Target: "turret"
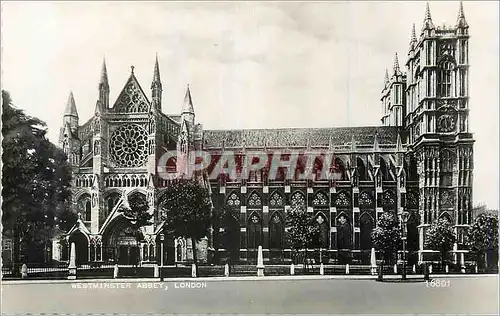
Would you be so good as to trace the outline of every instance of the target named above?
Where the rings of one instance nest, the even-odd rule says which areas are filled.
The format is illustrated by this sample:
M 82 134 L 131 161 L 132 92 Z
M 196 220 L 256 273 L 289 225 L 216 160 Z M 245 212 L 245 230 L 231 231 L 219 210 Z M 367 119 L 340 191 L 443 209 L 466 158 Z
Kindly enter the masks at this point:
M 191 129 L 194 124 L 195 118 L 195 114 L 189 85 L 188 84 L 183 104 L 181 115 L 181 120 L 183 121 L 185 120 L 188 124 Z
M 468 29 L 469 27 L 466 21 L 463 9 L 463 4 L 461 0 L 460 2 L 459 9 L 456 26 L 457 31 L 457 35 L 467 35 L 468 33 Z
M 153 78 L 151 86 L 152 96 L 152 104 L 155 110 L 161 111 L 162 93 L 162 83 L 161 83 L 159 67 L 158 56 L 156 56 L 156 60 L 155 61 Z
M 429 5 L 428 1 L 426 4 L 426 8 L 425 15 L 422 28 L 422 35 L 427 36 L 431 36 L 435 28 L 434 24 L 433 24 L 429 6 Z
M 77 110 L 73 94 L 73 92 L 70 92 L 70 93 L 64 113 L 63 118 L 63 126 L 69 125 L 72 131 L 76 131 L 78 127 L 79 119 Z
M 415 24 L 413 23 L 411 35 L 409 46 L 409 52 L 410 52 L 414 51 L 417 44 L 417 40 L 415 28 Z

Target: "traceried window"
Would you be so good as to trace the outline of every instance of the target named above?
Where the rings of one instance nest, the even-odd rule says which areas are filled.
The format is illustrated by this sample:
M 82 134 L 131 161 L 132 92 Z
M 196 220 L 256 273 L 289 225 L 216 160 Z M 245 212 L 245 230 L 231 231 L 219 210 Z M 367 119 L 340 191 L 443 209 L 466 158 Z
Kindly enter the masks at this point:
M 281 249 L 282 247 L 283 235 L 284 231 L 283 227 L 283 222 L 279 214 L 275 213 L 271 218 L 269 225 L 269 247 L 272 249 Z
M 390 190 L 386 190 L 383 194 L 383 201 L 385 206 L 394 206 L 396 203 L 396 198 L 394 192 Z
M 139 87 L 133 82 L 129 82 L 129 83 L 124 90 L 118 99 L 117 105 L 115 107 L 118 112 L 124 113 L 128 113 L 147 112 L 148 110 L 148 106 L 147 101 L 141 92 Z
M 321 192 L 319 192 L 314 196 L 312 204 L 315 206 L 328 206 L 328 200 L 327 196 L 323 193 Z
M 342 206 L 344 206 L 345 207 L 350 205 L 350 197 L 344 192 L 340 192 L 337 197 L 335 203 L 337 207 Z
M 304 195 L 299 192 L 297 192 L 293 194 L 291 200 L 291 206 L 294 207 L 304 208 L 306 204 L 305 201 Z
M 227 200 L 227 203 L 225 203 L 229 206 L 240 206 L 241 203 L 240 200 L 239 196 L 235 193 L 234 192 L 230 194 Z
M 248 205 L 251 207 L 261 206 L 262 204 L 261 198 L 260 197 L 257 193 L 253 192 L 250 196 L 250 197 L 248 201 Z
M 254 249 L 258 248 L 259 245 L 261 245 L 262 232 L 262 225 L 260 217 L 255 213 L 253 213 L 250 217 L 248 223 L 248 245 L 247 245 L 249 249 Z
M 85 207 L 84 220 L 87 221 L 91 221 L 91 204 L 90 200 L 87 200 L 85 203 Z
M 317 243 L 320 248 L 328 248 L 329 246 L 329 226 L 325 217 L 321 214 L 319 214 L 316 218 L 316 222 L 318 226 L 319 230 L 318 239 Z
M 453 63 L 447 60 L 444 61 L 439 64 L 438 77 L 438 87 L 439 95 L 442 97 L 448 97 L 452 96 L 451 91 L 452 93 L 452 75 Z
M 375 227 L 374 220 L 371 215 L 367 213 L 363 213 L 360 218 L 360 249 L 364 250 L 368 250 L 372 248 L 372 241 L 371 234 L 374 227 Z
M 271 207 L 280 207 L 284 205 L 284 202 L 282 197 L 279 193 L 275 192 L 271 195 L 271 197 L 269 203 Z
M 452 184 L 452 177 L 453 171 L 454 157 L 453 153 L 449 150 L 444 150 L 441 152 L 440 163 L 440 181 L 442 186 L 451 186 Z
M 148 142 L 148 136 L 146 130 L 140 126 L 135 124 L 122 125 L 116 130 L 113 133 L 110 139 L 110 152 L 112 160 L 120 167 L 139 167 L 145 164 L 147 160 L 148 150 L 147 146 Z
M 359 198 L 359 205 L 362 206 L 368 207 L 372 205 L 372 197 L 368 192 L 364 191 L 360 193 Z

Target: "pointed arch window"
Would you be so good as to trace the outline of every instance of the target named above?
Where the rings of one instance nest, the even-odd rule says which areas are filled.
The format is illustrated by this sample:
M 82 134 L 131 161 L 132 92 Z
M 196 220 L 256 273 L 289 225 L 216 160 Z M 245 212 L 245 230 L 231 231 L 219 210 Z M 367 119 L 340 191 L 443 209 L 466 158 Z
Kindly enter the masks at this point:
M 357 158 L 357 167 L 359 176 L 359 180 L 361 181 L 365 181 L 369 178 L 368 177 L 364 162 L 363 161 L 361 158 Z
M 250 249 L 254 249 L 259 248 L 257 247 L 263 243 L 261 243 L 262 239 L 262 227 L 261 218 L 255 213 L 253 213 L 250 217 L 248 223 L 248 242 L 247 247 Z
M 440 163 L 440 181 L 442 186 L 451 186 L 452 184 L 452 177 L 454 161 L 454 154 L 449 150 L 444 150 L 441 152 Z
M 384 206 L 394 206 L 396 203 L 396 197 L 394 192 L 390 190 L 386 190 L 383 194 L 383 198 Z
M 438 75 L 438 83 L 437 81 L 439 95 L 442 97 L 448 97 L 452 96 L 452 73 L 454 66 L 452 62 L 448 60 L 444 60 L 439 64 Z
M 295 208 L 305 208 L 306 204 L 305 202 L 305 198 L 303 194 L 299 192 L 295 192 L 292 196 L 291 201 L 291 206 Z
M 346 215 L 342 213 L 338 216 L 337 221 L 337 249 L 350 249 L 352 244 L 351 241 L 352 240 L 351 225 L 349 219 Z
M 118 202 L 121 196 L 120 194 L 115 192 L 109 195 L 106 202 L 106 210 L 105 217 L 107 217 L 111 212 L 115 206 Z
M 372 206 L 373 202 L 372 197 L 369 192 L 364 191 L 360 193 L 359 198 L 359 203 L 360 207 L 368 207 Z
M 85 208 L 84 219 L 86 221 L 91 221 L 91 204 L 90 200 L 86 200 L 85 204 Z
M 350 196 L 345 192 L 340 192 L 337 197 L 335 203 L 337 207 L 348 207 L 350 204 Z
M 372 248 L 372 241 L 371 234 L 374 227 L 374 220 L 371 215 L 367 213 L 363 213 L 360 218 L 360 249 L 363 250 L 368 250 Z
M 239 196 L 235 193 L 234 192 L 229 195 L 229 196 L 226 203 L 229 206 L 233 206 L 237 207 L 240 206 L 241 202 Z
M 251 207 L 258 207 L 262 205 L 262 201 L 259 195 L 255 192 L 253 192 L 250 196 L 248 201 L 248 205 Z
M 338 181 L 344 181 L 348 180 L 347 178 L 347 174 L 346 170 L 345 165 L 341 159 L 340 158 L 336 158 L 334 161 L 333 174 L 334 179 Z
M 319 214 L 316 218 L 316 222 L 319 228 L 318 241 L 318 246 L 321 248 L 329 248 L 329 226 L 327 220 L 323 214 Z
M 284 204 L 283 198 L 278 192 L 274 192 L 271 196 L 269 203 L 271 207 L 282 207 Z
M 318 192 L 314 197 L 312 202 L 313 206 L 328 206 L 328 200 L 327 196 L 323 193 L 322 192 Z
M 269 247 L 272 249 L 282 249 L 283 241 L 283 236 L 284 228 L 283 221 L 281 217 L 278 213 L 275 213 L 271 218 L 269 226 Z

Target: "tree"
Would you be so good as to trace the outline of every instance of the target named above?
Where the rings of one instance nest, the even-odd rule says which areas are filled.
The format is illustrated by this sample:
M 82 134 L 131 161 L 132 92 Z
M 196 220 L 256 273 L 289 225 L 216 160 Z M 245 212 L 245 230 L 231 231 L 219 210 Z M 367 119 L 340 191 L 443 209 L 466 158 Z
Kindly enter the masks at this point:
M 142 233 L 140 232 L 140 228 L 148 225 L 152 224 L 151 220 L 154 215 L 149 213 L 149 206 L 147 201 L 144 195 L 140 194 L 133 194 L 130 198 L 126 199 L 124 203 L 121 204 L 118 211 L 123 212 L 123 216 L 129 220 L 132 227 L 136 233 L 136 238 L 139 242 L 143 237 Z
M 163 203 L 164 209 L 162 213 L 161 219 L 165 221 L 165 227 L 176 237 L 182 237 L 191 239 L 193 250 L 193 260 L 197 270 L 197 259 L 196 242 L 207 236 L 208 229 L 210 228 L 212 217 L 211 209 L 212 205 L 208 189 L 195 180 L 185 179 L 178 179 L 170 184 L 166 189 L 164 196 L 166 197 Z
M 67 229 L 76 222 L 76 215 L 70 209 L 70 188 L 71 172 L 66 160 L 66 155 L 46 138 L 46 124 L 38 119 L 27 115 L 21 110 L 14 108 L 9 93 L 2 90 L 2 143 L 3 149 L 2 160 L 3 164 L 2 191 L 2 213 L 3 235 L 13 239 L 13 256 L 16 264 L 21 254 L 27 256 L 27 260 L 38 260 L 40 256 L 35 253 L 37 249 L 43 251 L 57 226 L 62 229 Z M 15 263 L 13 268 L 16 274 L 18 270 Z
M 455 242 L 456 238 L 452 225 L 445 219 L 441 218 L 433 222 L 427 231 L 425 237 L 425 241 L 424 246 L 429 249 L 439 251 L 441 255 L 441 262 L 444 267 L 446 253 L 452 249 Z
M 401 243 L 401 231 L 398 226 L 398 222 L 397 218 L 395 214 L 391 212 L 384 212 L 379 218 L 377 223 L 377 227 L 373 230 L 371 235 L 374 247 L 378 250 L 382 252 L 383 258 L 383 263 L 391 263 L 394 259 L 395 255 L 397 252 Z
M 466 235 L 466 244 L 471 251 L 477 255 L 477 262 L 484 262 L 479 258 L 484 257 L 485 268 L 489 266 L 489 262 L 488 258 L 498 252 L 498 217 L 492 214 L 483 213 L 476 217 L 473 223 L 469 228 Z
M 287 242 L 292 250 L 297 254 L 299 250 L 303 249 L 305 250 L 303 263 L 304 265 L 304 269 L 306 269 L 307 259 L 307 248 L 317 240 L 320 231 L 319 226 L 315 223 L 313 214 L 309 213 L 302 207 L 293 207 L 286 213 L 286 229 L 285 234 Z
M 239 225 L 239 211 L 226 205 L 219 209 L 214 209 L 213 214 L 213 219 L 214 227 L 217 232 L 219 244 L 229 252 L 230 265 L 232 266 L 238 259 L 237 257 L 239 253 L 239 236 L 240 232 Z

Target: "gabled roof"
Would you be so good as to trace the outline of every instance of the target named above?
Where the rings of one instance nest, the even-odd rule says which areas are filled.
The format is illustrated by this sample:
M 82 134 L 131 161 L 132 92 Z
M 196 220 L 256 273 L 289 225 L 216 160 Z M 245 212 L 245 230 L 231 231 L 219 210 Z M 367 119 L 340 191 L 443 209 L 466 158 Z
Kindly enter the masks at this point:
M 118 113 L 145 113 L 149 111 L 151 104 L 135 76 L 132 67 L 132 71 L 124 87 L 120 93 L 111 111 Z
M 397 141 L 397 136 L 399 133 L 399 128 L 390 126 L 368 126 L 366 127 L 347 127 L 325 128 L 297 128 L 275 129 L 257 129 L 235 130 L 205 130 L 203 135 L 204 139 L 204 148 L 221 148 L 223 141 L 226 148 L 241 148 L 243 143 L 248 148 L 279 147 L 281 148 L 298 147 L 306 147 L 309 141 L 310 146 L 315 146 L 328 147 L 334 145 L 350 145 L 354 136 L 357 145 L 366 145 L 373 146 L 375 139 L 375 134 L 379 145 L 395 145 Z

